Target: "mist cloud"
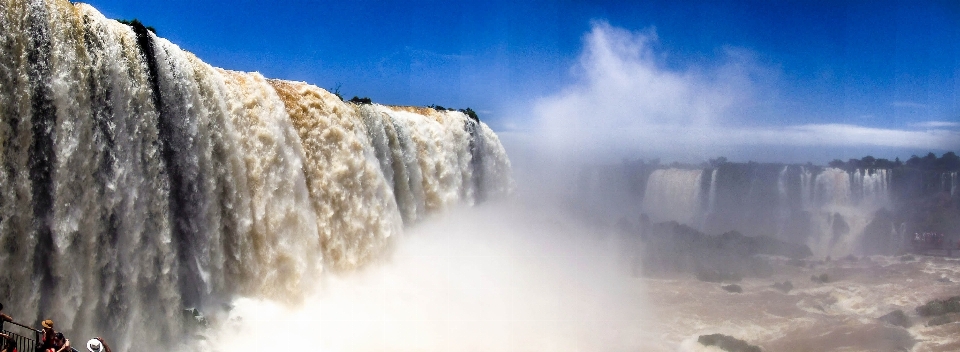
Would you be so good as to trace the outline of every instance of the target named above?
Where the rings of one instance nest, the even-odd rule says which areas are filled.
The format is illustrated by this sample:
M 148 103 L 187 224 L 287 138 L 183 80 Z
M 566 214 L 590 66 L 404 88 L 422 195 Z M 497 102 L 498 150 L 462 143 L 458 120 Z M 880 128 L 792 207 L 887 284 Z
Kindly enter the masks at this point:
M 542 98 L 535 103 L 534 112 L 540 135 L 536 138 L 547 147 L 566 154 L 637 154 L 692 161 L 703 160 L 726 153 L 745 158 L 760 153 L 767 147 L 814 148 L 832 147 L 841 148 L 871 147 L 940 150 L 960 148 L 960 127 L 957 123 L 933 121 L 900 129 L 835 123 L 825 124 L 790 124 L 782 121 L 797 121 L 783 105 L 777 91 L 777 70 L 757 63 L 748 49 L 726 48 L 717 62 L 677 69 L 666 66 L 665 54 L 658 51 L 658 38 L 654 30 L 632 31 L 614 27 L 605 22 L 594 22 L 591 31 L 584 36 L 584 47 L 574 71 L 577 81 L 554 95 Z

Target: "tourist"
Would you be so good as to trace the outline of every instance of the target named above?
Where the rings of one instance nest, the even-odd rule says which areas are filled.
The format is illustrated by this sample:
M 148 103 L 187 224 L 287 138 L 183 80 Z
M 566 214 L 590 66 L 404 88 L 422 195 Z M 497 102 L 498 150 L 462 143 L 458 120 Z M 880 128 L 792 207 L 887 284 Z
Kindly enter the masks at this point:
M 3 305 L 4 304 L 0 303 L 0 326 L 2 326 L 2 323 L 5 322 L 13 322 L 13 318 L 8 315 L 3 313 Z
M 91 339 L 87 342 L 86 346 L 89 352 L 112 352 L 110 348 L 101 337 L 95 337 L 97 338 Z
M 46 352 L 69 352 L 73 351 L 69 340 L 65 338 L 63 334 L 55 331 L 54 328 L 54 322 L 49 319 L 42 321 L 41 325 L 43 327 L 41 335 L 40 347 L 38 350 Z
M 17 352 L 17 344 L 15 340 L 6 334 L 0 333 L 0 352 Z

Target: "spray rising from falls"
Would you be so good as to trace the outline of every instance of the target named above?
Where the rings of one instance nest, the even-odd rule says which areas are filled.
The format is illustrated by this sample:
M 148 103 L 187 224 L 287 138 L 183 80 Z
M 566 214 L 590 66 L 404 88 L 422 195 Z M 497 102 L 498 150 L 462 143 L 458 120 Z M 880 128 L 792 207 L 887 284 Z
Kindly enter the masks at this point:
M 264 79 L 261 75 L 215 69 L 139 24 L 129 26 L 105 18 L 89 5 L 57 0 L 4 0 L 0 2 L 0 232 L 0 294 L 10 313 L 29 325 L 42 318 L 54 318 L 58 328 L 76 336 L 104 335 L 122 350 L 132 347 L 135 333 L 139 345 L 175 340 L 183 331 L 179 318 L 181 308 L 212 305 L 238 295 L 296 301 L 324 266 L 348 270 L 371 260 L 408 224 L 459 203 L 470 204 L 511 191 L 510 164 L 497 136 L 484 124 L 458 112 L 345 103 L 332 94 L 309 84 Z

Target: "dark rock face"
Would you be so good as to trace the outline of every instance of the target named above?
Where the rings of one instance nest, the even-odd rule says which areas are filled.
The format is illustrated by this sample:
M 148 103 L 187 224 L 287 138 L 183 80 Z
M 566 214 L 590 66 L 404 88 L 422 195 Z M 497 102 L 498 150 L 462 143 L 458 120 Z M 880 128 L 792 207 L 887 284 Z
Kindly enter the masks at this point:
M 956 313 L 960 312 L 960 296 L 955 296 L 944 300 L 933 300 L 923 305 L 916 308 L 916 312 L 921 316 L 925 317 L 930 316 L 938 316 L 950 313 Z
M 732 284 L 730 285 L 726 285 L 721 287 L 726 291 L 733 293 L 742 293 L 743 291 L 740 285 Z
M 806 245 L 793 244 L 767 237 L 749 237 L 733 231 L 718 235 L 707 235 L 690 227 L 673 222 L 651 224 L 643 222 L 636 238 L 639 243 L 639 253 L 636 257 L 639 265 L 646 274 L 670 272 L 695 273 L 701 281 L 713 282 L 738 281 L 743 277 L 767 277 L 773 274 L 773 266 L 760 255 L 785 256 L 791 258 L 804 258 L 813 255 Z
M 883 322 L 896 326 L 900 326 L 906 328 L 912 327 L 912 323 L 905 313 L 901 310 L 895 310 L 877 319 Z
M 942 316 L 938 316 L 928 321 L 929 322 L 925 325 L 928 326 L 935 326 L 944 325 L 950 323 L 951 323 L 955 320 L 953 318 L 949 316 L 944 315 Z
M 794 287 L 790 281 L 785 281 L 782 283 L 777 282 L 773 284 L 773 288 L 774 288 L 781 291 L 785 293 L 789 293 Z
M 733 352 L 762 352 L 759 347 L 751 345 L 744 341 L 731 336 L 719 334 L 714 334 L 710 335 L 702 335 L 698 337 L 698 342 L 705 346 L 716 346 L 724 351 Z
M 830 279 L 828 275 L 824 273 L 825 274 L 815 275 L 811 276 L 811 281 L 821 284 L 830 282 Z
M 902 238 L 896 233 L 895 229 L 899 226 L 897 214 L 885 208 L 882 208 L 875 212 L 871 221 L 863 231 L 859 247 L 863 254 L 890 254 L 897 253 L 901 248 L 903 244 Z

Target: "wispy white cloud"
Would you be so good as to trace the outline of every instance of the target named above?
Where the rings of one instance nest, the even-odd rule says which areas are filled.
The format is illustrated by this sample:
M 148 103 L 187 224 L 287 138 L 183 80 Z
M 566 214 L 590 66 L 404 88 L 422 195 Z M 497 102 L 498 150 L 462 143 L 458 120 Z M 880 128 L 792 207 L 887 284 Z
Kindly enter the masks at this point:
M 926 122 L 915 123 L 910 125 L 911 127 L 922 128 L 955 128 L 960 127 L 960 122 L 940 121 L 924 121 Z
M 596 22 L 584 38 L 584 48 L 575 70 L 578 80 L 557 94 L 536 101 L 534 112 L 539 122 L 540 141 L 565 153 L 602 153 L 612 151 L 631 151 L 654 156 L 669 155 L 682 159 L 704 159 L 732 151 L 746 156 L 770 146 L 803 148 L 854 147 L 911 148 L 940 150 L 960 148 L 960 132 L 956 123 L 931 121 L 904 130 L 844 124 L 791 124 L 778 104 L 777 92 L 768 92 L 776 85 L 775 74 L 762 74 L 776 70 L 756 64 L 748 50 L 730 48 L 720 64 L 672 71 L 658 61 L 662 56 L 655 51 L 657 36 L 654 30 L 634 32 L 614 27 L 604 22 Z M 898 101 L 903 106 L 917 107 L 925 105 Z M 760 105 L 767 110 L 755 110 Z
M 940 130 L 930 130 L 918 131 L 877 128 L 843 124 L 810 124 L 807 125 L 788 126 L 776 128 L 754 129 L 745 129 L 737 131 L 732 131 L 743 137 L 742 143 L 746 145 L 769 145 L 773 144 L 799 146 L 874 146 L 929 149 L 942 149 L 946 146 L 960 147 L 960 131 Z

